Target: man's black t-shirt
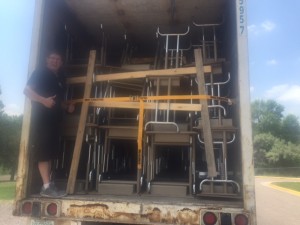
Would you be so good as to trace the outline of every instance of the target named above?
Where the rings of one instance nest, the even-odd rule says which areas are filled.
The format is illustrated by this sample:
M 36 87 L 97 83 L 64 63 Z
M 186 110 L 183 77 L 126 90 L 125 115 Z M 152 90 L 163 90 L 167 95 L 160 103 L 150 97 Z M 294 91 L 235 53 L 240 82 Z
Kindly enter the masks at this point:
M 31 126 L 31 137 L 33 150 L 35 158 L 39 161 L 47 161 L 56 158 L 59 148 L 59 144 L 60 124 L 62 116 L 62 108 L 61 103 L 63 99 L 64 89 L 64 81 L 62 76 L 58 76 L 48 69 L 46 68 L 34 71 L 27 83 L 27 85 L 39 95 L 47 98 L 48 97 L 55 96 L 55 101 L 56 103 L 54 107 L 48 108 L 38 102 L 32 101 Z
M 28 79 L 27 85 L 31 87 L 38 95 L 48 98 L 48 97 L 55 96 L 55 101 L 56 103 L 54 107 L 50 108 L 45 107 L 45 106 L 38 102 L 32 101 L 32 119 L 36 120 L 39 122 L 43 121 L 44 122 L 50 122 L 52 123 L 59 122 L 61 117 L 62 111 L 61 103 L 63 99 L 64 89 L 64 80 L 62 76 L 54 74 L 53 72 L 46 68 L 40 69 L 33 72 L 32 76 Z

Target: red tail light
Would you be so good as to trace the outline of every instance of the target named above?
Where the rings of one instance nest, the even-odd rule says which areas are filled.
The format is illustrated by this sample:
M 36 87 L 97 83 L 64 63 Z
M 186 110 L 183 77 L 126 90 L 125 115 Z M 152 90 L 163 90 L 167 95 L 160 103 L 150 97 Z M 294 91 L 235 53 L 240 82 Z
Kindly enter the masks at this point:
M 48 204 L 46 209 L 48 214 L 48 215 L 53 216 L 57 215 L 57 204 L 55 203 L 51 203 L 49 204 Z
M 242 214 L 239 214 L 235 216 L 235 225 L 248 225 L 248 220 L 247 216 Z
M 32 202 L 24 202 L 22 205 L 22 214 L 30 215 L 32 212 Z
M 212 212 L 206 212 L 203 216 L 203 221 L 205 225 L 215 225 L 217 221 L 217 216 Z

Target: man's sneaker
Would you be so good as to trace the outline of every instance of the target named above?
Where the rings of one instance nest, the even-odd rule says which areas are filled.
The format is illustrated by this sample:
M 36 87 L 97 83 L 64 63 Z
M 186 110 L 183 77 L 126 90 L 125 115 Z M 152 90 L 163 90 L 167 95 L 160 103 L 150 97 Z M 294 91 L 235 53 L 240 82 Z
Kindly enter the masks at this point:
M 46 197 L 58 197 L 58 193 L 57 192 L 53 187 L 50 186 L 47 188 L 42 187 L 40 194 L 41 196 Z
M 42 187 L 40 194 L 41 196 L 45 197 L 56 198 L 66 196 L 66 192 L 62 191 L 58 191 L 55 185 L 53 184 L 55 183 L 50 183 L 49 187 L 47 188 Z
M 57 192 L 58 192 L 58 190 L 54 182 L 50 182 L 49 186 L 54 190 Z

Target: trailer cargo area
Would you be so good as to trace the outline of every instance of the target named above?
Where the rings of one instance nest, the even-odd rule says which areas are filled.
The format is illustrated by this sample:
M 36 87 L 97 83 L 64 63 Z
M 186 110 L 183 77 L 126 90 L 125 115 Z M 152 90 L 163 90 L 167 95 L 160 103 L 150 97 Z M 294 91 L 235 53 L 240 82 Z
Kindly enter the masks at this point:
M 36 220 L 47 219 L 58 224 L 68 221 L 81 221 L 87 224 L 108 223 L 151 224 L 184 224 L 255 225 L 255 215 L 249 92 L 247 64 L 246 8 L 244 0 L 171 0 L 167 1 L 157 0 L 100 0 L 55 0 L 47 1 L 37 0 L 30 66 L 30 73 L 36 66 L 43 65 L 46 52 L 50 49 L 57 49 L 65 55 L 64 69 L 66 88 L 65 101 L 74 103 L 77 107 L 73 114 L 64 113 L 61 132 L 59 157 L 53 163 L 53 178 L 58 187 L 67 191 L 68 196 L 58 199 L 41 198 L 39 193 L 42 182 L 37 170 L 37 163 L 31 149 L 30 122 L 30 104 L 26 104 L 21 143 L 17 184 L 17 194 L 14 214 L 32 217 Z

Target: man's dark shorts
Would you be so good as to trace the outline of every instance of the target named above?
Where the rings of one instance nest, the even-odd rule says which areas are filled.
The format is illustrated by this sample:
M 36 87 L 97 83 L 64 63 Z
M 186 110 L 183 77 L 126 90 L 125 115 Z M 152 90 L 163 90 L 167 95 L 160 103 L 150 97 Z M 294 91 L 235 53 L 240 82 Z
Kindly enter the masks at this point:
M 52 160 L 57 158 L 57 154 L 59 147 L 59 133 L 60 127 L 58 123 L 49 122 L 43 121 L 39 121 L 41 122 L 36 122 L 32 124 L 31 130 L 32 144 L 32 152 L 34 155 L 34 159 L 38 161 L 39 162 Z

